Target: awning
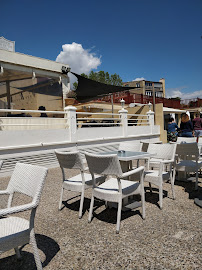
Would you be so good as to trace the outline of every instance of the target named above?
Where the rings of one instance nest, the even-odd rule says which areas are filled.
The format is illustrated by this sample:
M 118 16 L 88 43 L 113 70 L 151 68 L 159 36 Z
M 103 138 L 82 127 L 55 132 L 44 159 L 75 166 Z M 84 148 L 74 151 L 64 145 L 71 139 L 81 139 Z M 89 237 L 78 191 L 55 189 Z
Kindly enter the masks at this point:
M 125 91 L 136 88 L 134 87 L 126 87 L 110 85 L 98 82 L 84 77 L 75 73 L 71 72 L 71 73 L 77 77 L 78 81 L 78 86 L 75 92 L 76 92 L 77 96 L 77 100 L 80 102 L 84 102 L 89 101 L 94 99 L 99 98 L 105 95 L 108 95 L 115 92 L 120 92 Z
M 187 112 L 186 111 L 186 110 L 175 109 L 173 108 L 163 107 L 163 113 L 165 114 L 174 113 L 178 114 Z

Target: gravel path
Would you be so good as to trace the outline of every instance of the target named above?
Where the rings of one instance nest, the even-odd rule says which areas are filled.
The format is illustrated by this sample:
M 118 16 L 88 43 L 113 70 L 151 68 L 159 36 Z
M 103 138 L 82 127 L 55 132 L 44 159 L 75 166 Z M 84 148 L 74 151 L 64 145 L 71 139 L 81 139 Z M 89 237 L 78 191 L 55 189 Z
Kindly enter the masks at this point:
M 65 203 L 64 208 L 58 212 L 58 204 L 61 187 L 61 173 L 59 168 L 50 169 L 47 179 L 40 204 L 37 210 L 35 221 L 35 228 L 38 246 L 44 269 L 87 269 L 105 269 L 103 270 L 122 269 L 132 270 L 139 269 L 170 269 L 202 269 L 202 236 L 201 232 L 202 226 L 202 209 L 194 204 L 194 199 L 202 190 L 202 178 L 200 178 L 198 192 L 194 191 L 194 183 L 188 182 L 176 182 L 176 201 L 172 200 L 170 184 L 166 183 L 164 186 L 165 196 L 163 200 L 163 208 L 161 211 L 158 206 L 158 194 L 154 191 L 151 195 L 146 185 L 146 218 L 144 221 L 141 216 L 141 209 L 122 213 L 121 227 L 119 235 L 116 234 L 116 209 L 105 209 L 104 203 L 96 200 L 96 208 L 94 218 L 89 225 L 87 220 L 90 203 L 90 189 L 85 194 L 84 213 L 82 219 L 78 220 L 79 198 L 75 193 L 65 191 L 64 198 L 74 198 Z M 28 245 L 22 248 L 22 260 L 18 262 L 14 254 L 14 250 L 8 251 L 0 256 L 0 269 L 5 270 L 19 270 L 36 269 L 31 247 Z M 9 178 L 0 178 L 0 189 L 4 189 L 7 185 Z M 2 199 L 0 207 L 3 207 L 4 201 Z

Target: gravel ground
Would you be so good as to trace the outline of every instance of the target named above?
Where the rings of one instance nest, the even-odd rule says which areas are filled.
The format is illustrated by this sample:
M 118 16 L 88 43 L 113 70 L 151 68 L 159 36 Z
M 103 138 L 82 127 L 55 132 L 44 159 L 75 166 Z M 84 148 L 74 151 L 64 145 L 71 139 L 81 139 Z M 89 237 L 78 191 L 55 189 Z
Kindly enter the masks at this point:
M 104 203 L 97 200 L 93 221 L 88 225 L 88 211 L 90 204 L 90 189 L 85 194 L 84 213 L 82 219 L 78 219 L 79 201 L 77 194 L 65 191 L 63 199 L 74 198 L 65 202 L 65 205 L 61 211 L 58 211 L 58 205 L 61 187 L 61 173 L 59 168 L 50 169 L 48 175 L 40 204 L 37 210 L 35 221 L 35 227 L 37 242 L 44 269 L 107 269 L 156 269 L 202 269 L 202 248 L 201 241 L 202 215 L 202 209 L 194 204 L 194 199 L 202 190 L 202 178 L 200 178 L 198 191 L 194 191 L 194 183 L 188 182 L 176 182 L 176 200 L 172 200 L 170 184 L 166 183 L 164 189 L 163 209 L 160 210 L 158 204 L 158 194 L 156 189 L 151 195 L 146 185 L 146 218 L 144 221 L 141 216 L 141 209 L 122 213 L 120 234 L 116 234 L 116 209 L 106 209 Z M 21 249 L 22 261 L 17 261 L 14 250 L 1 254 L 0 259 L 0 269 L 4 270 L 31 269 L 36 269 L 31 246 L 27 245 Z M 9 178 L 0 178 L 0 189 L 4 189 L 7 185 Z M 0 208 L 4 204 L 4 200 L 0 200 Z

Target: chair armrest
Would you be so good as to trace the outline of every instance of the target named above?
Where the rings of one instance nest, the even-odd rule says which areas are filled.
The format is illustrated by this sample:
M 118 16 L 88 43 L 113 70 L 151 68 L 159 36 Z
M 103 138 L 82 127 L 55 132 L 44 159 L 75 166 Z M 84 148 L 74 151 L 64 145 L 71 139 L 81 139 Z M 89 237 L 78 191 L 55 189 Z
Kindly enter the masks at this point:
M 162 163 L 163 164 L 174 163 L 174 160 L 156 160 L 153 162 L 151 160 L 151 163 L 159 163 L 159 164 Z
M 16 206 L 8 208 L 0 209 L 0 217 L 8 215 L 8 214 L 12 214 L 21 212 L 33 209 L 34 208 L 37 206 L 36 204 L 32 202 L 32 203 L 27 204 L 18 206 Z
M 126 172 L 121 175 L 121 178 L 125 178 L 134 174 L 138 173 L 142 171 L 144 171 L 144 166 L 141 166 L 137 168 L 130 171 Z
M 0 190 L 0 195 L 8 195 L 11 194 L 7 191 L 9 190 Z

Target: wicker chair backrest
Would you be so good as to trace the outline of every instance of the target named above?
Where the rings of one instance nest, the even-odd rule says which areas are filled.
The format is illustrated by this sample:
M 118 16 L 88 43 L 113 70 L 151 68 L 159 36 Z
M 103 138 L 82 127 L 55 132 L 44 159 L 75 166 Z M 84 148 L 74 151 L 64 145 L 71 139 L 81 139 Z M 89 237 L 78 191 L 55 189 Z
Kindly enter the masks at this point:
M 27 164 L 21 163 L 16 163 L 16 165 L 13 173 L 10 180 L 7 188 L 8 192 L 12 194 L 12 193 L 17 192 L 24 194 L 33 198 L 38 205 L 40 197 L 43 188 L 48 169 L 46 168 L 34 165 Z
M 147 152 L 153 154 L 155 154 L 154 158 L 169 160 L 173 160 L 175 156 L 176 152 L 176 144 L 149 144 Z
M 82 172 L 84 169 L 84 167 L 81 155 L 79 151 L 67 152 L 62 152 L 55 150 L 55 153 L 56 155 L 61 168 L 72 169 L 80 169 Z
M 199 149 L 197 144 L 196 142 L 194 143 L 187 143 L 177 144 L 177 148 L 176 153 L 177 154 L 180 156 L 195 156 L 197 159 L 199 156 Z
M 178 137 L 177 139 L 177 143 L 192 143 L 196 142 L 196 137 Z
M 105 176 L 112 175 L 118 177 L 122 175 L 123 174 L 118 157 L 116 154 L 110 155 L 98 155 L 86 153 L 85 154 L 89 169 L 90 172 L 94 174 L 105 175 Z
M 142 151 L 142 143 L 138 142 L 140 143 L 136 142 L 121 142 L 119 145 L 119 150 L 131 151 L 140 152 Z

